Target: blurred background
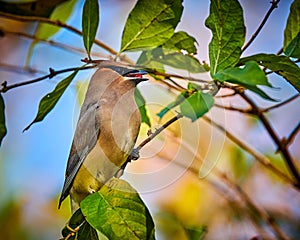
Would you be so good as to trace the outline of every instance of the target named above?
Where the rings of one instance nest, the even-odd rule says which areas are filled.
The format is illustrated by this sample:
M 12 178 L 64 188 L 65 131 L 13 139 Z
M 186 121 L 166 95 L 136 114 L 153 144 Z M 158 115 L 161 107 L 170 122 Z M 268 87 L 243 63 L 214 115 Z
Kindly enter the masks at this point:
M 203 235 L 205 239 L 251 239 L 264 234 L 275 238 L 270 227 L 262 221 L 260 214 L 250 216 L 246 210 L 248 202 L 226 185 L 227 179 L 242 187 L 254 203 L 276 219 L 277 223 L 287 235 L 296 239 L 300 238 L 300 194 L 258 163 L 255 159 L 225 137 L 223 133 L 200 119 L 194 123 L 182 118 L 141 150 L 141 159 L 128 165 L 123 176 L 138 191 L 149 208 L 155 220 L 157 239 L 200 239 Z M 3 94 L 6 107 L 6 121 L 8 132 L 0 149 L 0 239 L 60 239 L 61 231 L 71 214 L 68 199 L 63 203 L 61 210 L 57 209 L 59 196 L 63 183 L 66 164 L 84 90 L 94 70 L 79 73 L 51 113 L 41 122 L 33 125 L 28 131 L 22 131 L 35 117 L 40 99 L 53 90 L 58 82 L 69 74 L 60 75 L 52 79 L 14 89 Z M 32 48 L 32 40 L 10 33 L 4 33 L 0 38 L 0 82 L 6 81 L 10 84 L 25 81 L 46 74 L 50 67 L 56 70 L 83 65 L 80 60 L 86 57 L 81 37 L 61 28 L 51 39 L 77 49 L 62 48 L 44 43 L 37 43 Z M 275 146 L 263 127 L 258 121 L 241 113 L 225 111 L 214 107 L 208 116 L 224 126 L 236 136 L 270 158 L 273 164 L 288 174 L 280 155 L 275 154 Z M 120 48 L 122 32 L 129 13 L 136 1 L 128 0 L 100 0 L 100 24 L 96 38 L 118 51 Z M 199 45 L 197 57 L 202 61 L 209 62 L 208 49 L 211 34 L 204 24 L 209 12 L 209 1 L 185 0 L 182 19 L 176 30 L 183 30 L 196 38 Z M 283 45 L 283 33 L 292 0 L 283 0 L 272 14 L 265 27 L 251 46 L 244 52 L 244 56 L 262 52 L 267 53 L 276 53 Z M 169 112 L 160 122 L 156 114 L 176 96 L 164 86 L 152 81 L 141 84 L 139 88 L 146 99 L 153 131 L 177 112 Z M 283 107 L 275 109 L 267 115 L 280 137 L 287 136 L 299 122 L 299 98 Z M 241 0 L 247 30 L 246 41 L 251 37 L 270 7 L 270 0 Z M 296 94 L 296 90 L 275 74 L 270 74 L 269 79 L 275 89 L 264 89 L 274 98 L 282 101 Z M 35 34 L 37 23 L 17 22 L 0 17 L 0 28 L 5 30 Z M 81 30 L 81 12 L 84 1 L 71 0 L 68 24 Z M 247 107 L 240 98 L 218 98 L 216 102 L 237 107 Z M 299 167 L 300 157 L 300 139 L 298 135 L 290 149 L 292 155 Z M 108 58 L 109 54 L 94 44 L 92 50 L 94 58 Z M 273 104 L 249 93 L 261 107 L 267 107 Z M 148 126 L 143 124 L 138 142 L 147 137 Z M 139 53 L 128 53 L 128 57 L 134 60 L 138 59 Z M 209 80 L 209 74 L 200 74 L 199 78 Z M 214 172 L 216 168 L 227 175 L 219 175 Z M 172 73 L 190 74 L 172 69 Z M 31 69 L 32 74 L 24 69 L 26 65 Z M 195 169 L 200 169 L 200 174 L 196 173 Z M 32 51 L 30 59 L 27 52 Z

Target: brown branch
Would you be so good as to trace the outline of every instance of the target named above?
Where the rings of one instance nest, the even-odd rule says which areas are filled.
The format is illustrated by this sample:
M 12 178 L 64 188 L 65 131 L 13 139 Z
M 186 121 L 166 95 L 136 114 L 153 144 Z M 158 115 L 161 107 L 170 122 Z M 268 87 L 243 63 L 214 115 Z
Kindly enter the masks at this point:
M 11 72 L 23 74 L 37 74 L 35 73 L 45 74 L 45 71 L 43 71 L 28 67 L 24 67 L 2 63 L 0 61 L 0 67 L 2 71 L 6 71 Z
M 17 32 L 1 29 L 3 28 L 0 28 L 0 32 L 3 32 L 4 34 L 8 34 L 25 38 L 30 39 L 34 41 L 39 42 L 53 46 L 64 50 L 71 51 L 83 54 L 87 53 L 86 52 L 84 49 L 78 48 L 65 44 L 51 40 L 47 40 L 39 38 L 33 35 L 22 32 Z M 104 56 L 103 54 L 95 53 L 96 52 L 90 54 L 92 55 L 99 58 L 109 58 L 109 56 Z
M 168 88 L 173 89 L 180 92 L 182 91 L 182 89 L 177 87 L 177 86 L 174 85 L 169 83 L 169 82 L 163 80 L 159 80 L 160 83 L 167 86 Z
M 232 93 L 220 95 L 215 96 L 215 98 L 225 98 L 234 96 L 238 93 L 234 92 Z
M 250 113 L 251 111 L 251 109 L 247 109 L 237 108 L 230 106 L 226 106 L 215 103 L 214 105 L 215 107 L 227 110 L 240 112 L 241 113 Z
M 186 76 L 176 75 L 178 74 L 172 74 L 161 72 L 148 68 L 143 65 L 137 65 L 131 62 L 129 66 L 131 66 L 137 68 L 141 68 L 145 70 L 150 74 L 154 74 L 155 75 L 164 77 L 166 79 L 162 80 L 160 80 L 161 83 L 166 85 L 169 87 L 179 91 L 183 90 L 187 90 L 181 86 L 173 81 L 172 78 L 175 78 L 181 80 L 187 80 L 204 84 L 209 85 L 216 84 L 212 81 L 209 81 Z M 90 60 L 87 58 L 81 60 L 86 63 L 92 63 L 96 64 L 103 60 Z M 167 84 L 165 83 L 166 81 L 164 80 L 167 80 L 171 81 L 174 85 Z M 176 84 L 177 87 L 175 87 Z
M 216 166 L 212 169 L 212 173 L 230 189 L 234 191 L 245 204 L 245 208 L 249 211 L 248 213 L 254 225 L 263 233 L 265 237 L 264 229 L 260 227 L 257 223 L 257 218 L 264 221 L 273 231 L 277 235 L 278 239 L 287 240 L 288 238 L 281 230 L 277 225 L 272 217 L 262 208 L 258 207 L 241 187 L 228 178 L 226 174 L 217 167 Z M 181 167 L 186 168 L 199 179 L 199 173 L 197 168 L 192 165 L 187 167 L 180 162 L 174 161 L 175 164 Z M 205 180 L 215 188 L 221 195 L 225 197 L 219 188 L 209 179 L 205 177 Z M 195 159 L 203 163 L 203 159 L 197 152 L 194 156 Z M 182 147 L 191 152 L 195 152 L 186 144 Z M 173 137 L 174 141 L 179 142 L 177 137 Z M 179 143 L 182 144 L 182 142 Z
M 265 210 L 257 206 L 251 199 L 247 194 L 239 185 L 234 183 L 228 179 L 227 175 L 220 172 L 221 176 L 229 186 L 237 192 L 242 199 L 246 204 L 246 206 L 252 213 L 253 211 L 253 217 L 255 217 L 259 216 L 259 219 L 265 221 L 273 230 L 277 237 L 277 239 L 287 240 L 290 238 L 289 237 L 285 235 L 275 222 L 273 217 Z
M 278 6 L 278 2 L 279 4 L 280 0 L 272 0 L 271 2 L 271 6 L 263 19 L 261 23 L 257 29 L 246 44 L 244 46 L 242 49 L 242 53 L 243 52 L 248 48 L 258 35 L 266 23 L 268 19 L 275 8 L 276 9 Z
M 300 177 L 299 173 L 287 148 L 286 144 L 283 144 L 283 143 L 280 139 L 268 120 L 263 113 L 255 103 L 243 92 L 238 94 L 252 107 L 252 112 L 259 118 L 269 134 L 277 146 L 277 151 L 281 152 L 281 153 L 283 157 L 284 158 L 289 170 L 294 177 L 296 181 L 295 185 L 299 190 L 300 188 Z
M 300 130 L 300 121 L 298 124 L 290 134 L 286 140 L 285 138 L 281 141 L 284 141 L 284 144 L 287 146 L 291 144 L 294 140 L 294 139 L 299 132 Z
M 262 109 L 261 112 L 267 112 L 269 111 L 280 107 L 291 102 L 300 96 L 299 92 L 298 94 L 297 94 L 282 102 L 273 106 L 266 108 Z
M 283 53 L 283 48 L 282 48 L 279 50 L 278 51 L 276 54 L 277 55 L 279 55 Z
M 82 31 L 81 31 L 76 28 L 62 22 L 58 20 L 53 20 L 46 18 L 42 17 L 30 16 L 21 16 L 3 12 L 0 12 L 0 17 L 4 17 L 10 19 L 18 21 L 23 21 L 30 22 L 35 21 L 52 25 L 64 28 L 78 35 L 82 36 Z M 94 42 L 95 44 L 104 49 L 110 53 L 114 55 L 116 55 L 119 53 L 113 49 L 99 40 L 95 39 Z
M 164 130 L 172 124 L 183 117 L 183 115 L 179 113 L 177 115 L 172 118 L 164 124 L 153 133 L 152 133 L 135 148 L 134 151 L 138 154 L 141 149 L 147 144 Z M 123 172 L 127 165 L 127 164 L 133 160 L 137 160 L 139 157 L 138 155 L 138 157 L 130 155 L 129 155 L 126 161 L 121 167 L 119 171 L 115 174 L 115 177 L 119 177 L 122 176 Z M 136 155 L 135 153 L 134 155 Z
M 23 82 L 18 83 L 9 85 L 7 85 L 7 81 L 5 81 L 0 85 L 2 85 L 2 89 L 0 89 L 0 92 L 2 92 L 4 93 L 11 89 L 26 85 L 38 82 L 49 78 L 50 79 L 57 75 L 68 72 L 78 70 L 84 70 L 93 68 L 96 66 L 87 66 L 85 67 L 79 67 L 69 68 L 57 71 L 51 68 L 49 70 L 50 73 L 46 75 L 30 80 Z
M 169 79 L 171 78 L 175 78 L 183 80 L 187 80 L 201 83 L 208 84 L 210 84 L 213 83 L 206 80 L 198 79 L 191 77 L 178 75 L 176 74 L 170 74 L 157 71 L 153 71 L 152 69 L 147 69 L 146 67 L 146 69 L 148 72 L 156 75 L 165 77 Z
M 182 90 L 180 91 L 184 91 L 187 89 L 183 87 L 179 84 L 173 80 L 172 79 L 168 79 L 170 82 L 173 82 L 171 83 L 177 87 L 179 87 L 177 88 Z
M 178 113 L 177 115 L 172 118 L 160 127 L 161 128 L 156 129 L 156 131 L 149 136 L 145 140 L 140 143 L 136 149 L 139 151 L 140 150 L 154 138 L 159 134 L 173 123 L 182 118 L 183 116 L 182 114 Z
M 205 116 L 201 118 L 203 119 L 210 124 L 215 127 L 222 131 L 231 141 L 235 143 L 244 150 L 251 155 L 255 157 L 256 160 L 269 170 L 274 173 L 279 177 L 286 182 L 299 189 L 300 189 L 299 185 L 278 169 L 271 164 L 269 159 L 262 154 L 253 149 L 245 143 L 236 137 L 230 132 L 226 129 L 224 127 Z

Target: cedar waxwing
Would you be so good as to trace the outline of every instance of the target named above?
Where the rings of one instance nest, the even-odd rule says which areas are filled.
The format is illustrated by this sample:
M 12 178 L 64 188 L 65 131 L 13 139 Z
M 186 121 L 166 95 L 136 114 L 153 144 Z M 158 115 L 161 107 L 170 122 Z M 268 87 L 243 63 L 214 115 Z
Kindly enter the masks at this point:
M 99 190 L 103 184 L 115 175 L 131 154 L 138 135 L 141 123 L 140 113 L 135 101 L 134 92 L 136 85 L 140 82 L 148 79 L 143 77 L 146 72 L 128 67 L 119 63 L 111 61 L 101 61 L 99 68 L 91 78 L 76 128 L 68 160 L 66 171 L 65 180 L 59 202 L 59 207 L 64 199 L 70 194 L 72 208 L 73 212 L 79 208 L 79 203 L 88 195 Z

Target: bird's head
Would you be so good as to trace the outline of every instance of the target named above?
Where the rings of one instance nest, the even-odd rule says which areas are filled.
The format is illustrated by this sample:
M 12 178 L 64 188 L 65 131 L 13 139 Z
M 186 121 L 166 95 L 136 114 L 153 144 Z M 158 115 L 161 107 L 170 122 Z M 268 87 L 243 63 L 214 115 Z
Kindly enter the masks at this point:
M 112 70 L 118 74 L 123 77 L 123 79 L 127 81 L 131 81 L 135 83 L 136 85 L 140 83 L 141 82 L 149 80 L 147 79 L 149 78 L 145 78 L 144 75 L 149 74 L 146 71 L 138 69 L 136 69 L 133 67 L 127 65 L 112 61 L 104 61 L 100 64 L 100 68 L 108 68 Z

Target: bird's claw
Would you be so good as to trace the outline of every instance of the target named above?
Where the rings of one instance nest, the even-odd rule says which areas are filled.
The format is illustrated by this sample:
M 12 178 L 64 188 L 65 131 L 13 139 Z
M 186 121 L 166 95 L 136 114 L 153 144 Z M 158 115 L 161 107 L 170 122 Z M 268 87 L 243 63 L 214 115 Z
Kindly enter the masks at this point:
M 140 157 L 139 150 L 136 148 L 134 148 L 129 156 L 130 161 L 131 160 L 135 160 L 134 161 L 139 159 Z

